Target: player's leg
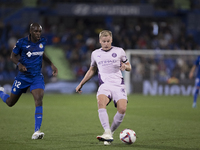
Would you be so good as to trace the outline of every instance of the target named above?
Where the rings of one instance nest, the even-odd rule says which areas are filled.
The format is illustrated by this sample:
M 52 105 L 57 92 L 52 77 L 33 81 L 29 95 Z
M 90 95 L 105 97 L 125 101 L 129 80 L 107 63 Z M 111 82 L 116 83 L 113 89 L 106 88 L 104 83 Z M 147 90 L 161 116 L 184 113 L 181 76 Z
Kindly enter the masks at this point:
M 199 92 L 200 84 L 200 79 L 198 78 L 196 78 L 195 83 L 195 87 L 196 87 L 193 97 L 193 103 L 192 107 L 195 108 L 196 106 L 196 104 Z
M 0 87 L 0 97 L 3 101 L 5 103 L 10 107 L 14 106 L 19 99 L 21 95 L 21 90 L 19 89 L 18 88 L 16 94 L 13 94 L 13 89 L 17 90 L 16 89 L 15 87 L 14 89 L 14 85 L 13 85 L 11 93 L 11 95 L 7 95 L 9 94 L 4 93 L 4 88 L 2 87 Z
M 111 125 L 111 132 L 114 133 L 114 132 L 119 126 L 123 120 L 123 118 L 124 118 L 127 106 L 127 96 L 125 88 L 125 85 L 121 84 L 123 85 L 113 87 L 112 93 L 113 97 L 113 102 L 114 100 L 115 107 L 117 107 L 117 112 L 114 117 L 113 120 L 112 124 Z
M 193 103 L 192 107 L 195 108 L 196 106 L 196 104 L 199 92 L 199 87 L 196 87 L 193 97 Z
M 6 103 L 6 101 L 10 96 L 8 94 L 4 93 L 4 88 L 2 87 L 0 87 L 0 96 L 4 103 Z
M 32 83 L 30 87 L 30 90 L 33 96 L 35 103 L 35 131 L 33 135 L 32 134 L 32 139 L 42 139 L 44 137 L 44 133 L 42 132 L 40 132 L 40 128 L 42 123 L 43 115 L 43 105 L 42 101 L 43 99 L 45 86 L 44 81 L 44 79 L 42 75 L 38 76 L 37 76 L 32 79 L 33 82 Z
M 101 94 L 97 96 L 98 110 L 99 117 L 101 124 L 104 129 L 104 131 L 105 131 L 103 135 L 97 136 L 97 139 L 101 141 L 111 141 L 109 142 L 113 141 L 113 139 L 110 128 L 109 119 L 106 108 L 106 106 L 109 102 L 110 101 L 108 97 L 106 95 L 102 94 Z
M 114 117 L 113 120 L 111 127 L 111 132 L 113 133 L 119 126 L 123 120 L 123 118 L 124 118 L 127 106 L 127 100 L 125 99 L 121 99 L 117 101 L 117 112 Z
M 34 98 L 35 104 L 35 131 L 33 135 L 32 134 L 32 139 L 42 139 L 44 135 L 44 133 L 42 132 L 40 132 L 40 128 L 42 123 L 43 114 L 43 110 L 42 101 L 44 94 L 44 90 L 42 89 L 35 89 L 31 91 L 32 94 Z
M 20 93 L 20 95 L 16 95 L 12 93 L 11 93 L 10 97 L 7 98 L 6 103 L 9 107 L 10 107 L 14 106 L 19 99 L 21 95 Z
M 110 129 L 109 120 L 108 114 L 107 113 L 106 106 L 109 102 L 109 100 L 107 96 L 102 94 L 100 95 L 98 95 L 97 100 L 98 106 L 98 110 L 99 118 L 103 128 L 104 128 L 104 130 Z
M 125 99 L 121 99 L 117 101 L 117 113 L 115 115 L 113 119 L 113 121 L 111 125 L 111 132 L 113 136 L 114 132 L 119 126 L 123 120 L 123 119 L 125 115 L 127 104 L 127 100 Z M 110 142 L 104 141 L 104 145 L 109 145 L 112 143 Z

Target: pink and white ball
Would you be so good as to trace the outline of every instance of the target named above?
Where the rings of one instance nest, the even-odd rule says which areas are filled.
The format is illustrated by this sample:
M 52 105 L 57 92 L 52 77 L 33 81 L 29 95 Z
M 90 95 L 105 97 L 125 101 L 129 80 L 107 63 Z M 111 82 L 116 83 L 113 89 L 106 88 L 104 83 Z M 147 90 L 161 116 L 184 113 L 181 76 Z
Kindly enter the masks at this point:
M 119 136 L 120 138 L 120 139 L 123 143 L 130 144 L 134 143 L 136 140 L 136 134 L 133 130 L 129 129 L 125 129 L 121 131 Z

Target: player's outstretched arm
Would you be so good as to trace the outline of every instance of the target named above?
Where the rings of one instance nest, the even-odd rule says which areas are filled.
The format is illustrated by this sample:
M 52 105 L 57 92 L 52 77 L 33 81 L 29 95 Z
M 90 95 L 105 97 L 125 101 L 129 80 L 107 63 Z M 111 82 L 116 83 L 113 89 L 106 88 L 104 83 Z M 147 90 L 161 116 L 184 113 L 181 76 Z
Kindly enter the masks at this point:
M 52 74 L 53 76 L 57 76 L 58 72 L 58 70 L 51 61 L 46 55 L 44 52 L 43 56 L 43 60 L 49 64 L 51 65 L 52 70 Z
M 191 80 L 194 74 L 195 68 L 196 70 L 196 65 L 193 65 L 193 66 L 190 71 L 189 76 L 189 77 Z
M 53 65 L 55 64 L 51 63 L 52 73 L 53 76 L 57 76 L 58 72 L 58 69 Z
M 81 91 L 82 93 L 81 89 L 84 84 L 89 80 L 90 80 L 97 70 L 97 67 L 92 66 L 91 65 L 89 69 L 82 80 L 76 88 L 76 93 L 77 91 L 80 95 Z

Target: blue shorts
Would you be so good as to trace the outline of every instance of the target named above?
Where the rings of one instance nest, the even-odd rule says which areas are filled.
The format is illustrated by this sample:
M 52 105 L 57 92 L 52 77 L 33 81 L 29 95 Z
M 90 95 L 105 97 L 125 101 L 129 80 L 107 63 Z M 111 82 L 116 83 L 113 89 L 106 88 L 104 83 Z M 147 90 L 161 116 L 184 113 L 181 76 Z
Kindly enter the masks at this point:
M 11 92 L 16 95 L 21 95 L 22 93 L 26 93 L 27 90 L 30 86 L 30 92 L 35 89 L 43 89 L 44 91 L 45 87 L 44 79 L 43 75 L 38 75 L 40 76 L 30 77 L 32 78 L 28 77 L 30 78 L 24 77 L 18 77 L 20 76 L 15 77 L 15 80 L 13 84 Z

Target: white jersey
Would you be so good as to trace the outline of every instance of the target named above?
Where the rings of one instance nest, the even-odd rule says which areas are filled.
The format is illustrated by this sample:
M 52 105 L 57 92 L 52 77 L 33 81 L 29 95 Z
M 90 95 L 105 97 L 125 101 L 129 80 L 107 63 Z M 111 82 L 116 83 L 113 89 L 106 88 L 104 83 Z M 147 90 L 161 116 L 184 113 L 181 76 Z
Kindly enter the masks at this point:
M 124 84 L 123 77 L 120 68 L 121 62 L 125 63 L 127 62 L 127 58 L 125 52 L 122 48 L 118 47 L 112 47 L 110 50 L 106 51 L 102 50 L 101 48 L 96 50 L 92 52 L 91 59 L 91 66 L 97 66 L 98 69 L 99 79 L 100 84 L 105 83 L 116 85 Z

